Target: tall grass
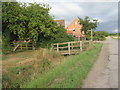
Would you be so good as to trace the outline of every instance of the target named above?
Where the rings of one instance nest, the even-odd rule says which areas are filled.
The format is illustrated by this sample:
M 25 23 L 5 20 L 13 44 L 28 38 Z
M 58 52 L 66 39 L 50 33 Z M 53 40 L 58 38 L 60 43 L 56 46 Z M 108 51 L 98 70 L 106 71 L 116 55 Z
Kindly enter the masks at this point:
M 102 46 L 102 44 L 98 43 L 96 44 L 95 45 L 95 46 L 93 50 L 85 51 L 78 55 L 72 56 L 71 56 L 65 60 L 66 61 L 62 64 L 61 64 L 55 68 L 44 74 L 40 76 L 36 76 L 38 77 L 33 81 L 30 82 L 25 85 L 24 85 L 21 87 L 28 88 L 49 88 L 47 87 L 52 88 L 73 88 L 82 87 L 83 81 L 87 74 L 91 68 L 94 62 L 97 58 L 99 53 Z

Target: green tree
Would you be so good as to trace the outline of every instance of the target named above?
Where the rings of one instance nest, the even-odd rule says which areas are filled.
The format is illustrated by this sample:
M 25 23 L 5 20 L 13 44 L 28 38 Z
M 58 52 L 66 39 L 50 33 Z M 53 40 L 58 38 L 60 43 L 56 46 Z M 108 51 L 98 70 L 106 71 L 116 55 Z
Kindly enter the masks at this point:
M 8 31 L 8 30 L 15 35 L 19 37 L 18 38 L 19 40 L 23 40 L 27 38 L 33 39 L 32 40 L 35 45 L 36 43 L 39 35 L 42 34 L 45 36 L 43 37 L 49 36 L 53 36 L 54 31 L 56 31 L 56 27 L 57 25 L 53 20 L 53 19 L 49 14 L 49 9 L 50 9 L 48 5 L 43 4 L 39 4 L 33 3 L 35 4 L 29 4 L 27 7 L 26 3 L 20 3 L 4 2 L 2 8 L 3 6 L 3 11 L 2 9 L 3 15 L 3 23 L 2 21 L 3 25 L 3 31 L 2 31 L 5 36 L 6 31 L 7 33 Z M 6 34 L 5 38 L 7 36 Z
M 20 39 L 24 38 L 22 36 L 24 33 L 24 29 L 25 29 L 23 25 L 21 24 L 23 23 L 21 19 L 22 17 L 20 16 L 24 15 L 22 13 L 22 7 L 20 7 L 20 4 L 16 2 L 12 3 L 14 2 L 3 2 L 2 5 L 2 32 L 3 34 L 7 39 L 11 37 L 9 37 L 11 32 L 12 33 L 15 35 L 17 35 Z
M 58 38 L 62 38 L 63 36 L 65 40 L 65 37 L 69 38 L 67 40 L 71 39 L 72 37 L 67 35 L 65 29 L 61 27 L 55 23 L 53 17 L 49 15 L 49 11 L 51 8 L 48 4 L 44 4 L 30 3 L 30 4 L 14 2 L 3 2 L 2 7 L 2 14 L 3 12 L 2 19 L 2 30 L 3 36 L 6 38 L 3 40 L 8 40 L 4 42 L 7 42 L 9 46 L 10 42 L 10 40 L 15 40 L 13 39 L 20 40 L 31 39 L 34 46 L 39 45 L 41 45 L 38 43 L 42 43 L 45 39 L 48 41 L 59 41 Z
M 95 30 L 96 29 L 98 24 L 98 20 L 96 19 L 92 19 L 93 21 L 92 23 L 88 16 L 87 16 L 83 19 L 79 17 L 78 16 L 79 22 L 79 24 L 82 25 L 82 29 L 80 29 L 86 33 L 84 34 L 86 34 L 88 30 L 94 29 Z
M 55 32 L 57 33 L 53 35 L 55 35 L 53 42 L 57 43 L 60 42 L 75 41 L 74 40 L 73 36 L 69 35 L 67 35 L 66 30 L 67 29 L 63 29 L 65 28 L 61 26 L 57 28 L 59 29 Z
M 18 16 L 21 11 L 21 7 L 19 6 L 20 4 L 16 2 L 12 3 L 13 2 L 2 2 L 2 43 L 3 53 L 9 53 L 10 50 L 11 52 L 10 47 L 10 41 L 15 34 L 17 35 L 18 33 L 14 31 L 18 29 L 19 29 L 19 19 L 18 21 L 19 17 L 20 16 Z

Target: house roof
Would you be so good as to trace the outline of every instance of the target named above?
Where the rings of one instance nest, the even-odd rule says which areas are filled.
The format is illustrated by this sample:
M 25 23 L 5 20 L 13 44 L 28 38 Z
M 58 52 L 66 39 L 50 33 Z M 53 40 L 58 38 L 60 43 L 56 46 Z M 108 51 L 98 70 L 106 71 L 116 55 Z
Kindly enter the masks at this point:
M 55 20 L 55 22 L 59 22 L 62 26 L 65 26 L 65 20 Z
M 78 18 L 74 18 L 70 24 L 69 23 L 68 28 L 73 22 L 77 21 L 78 22 L 79 21 Z

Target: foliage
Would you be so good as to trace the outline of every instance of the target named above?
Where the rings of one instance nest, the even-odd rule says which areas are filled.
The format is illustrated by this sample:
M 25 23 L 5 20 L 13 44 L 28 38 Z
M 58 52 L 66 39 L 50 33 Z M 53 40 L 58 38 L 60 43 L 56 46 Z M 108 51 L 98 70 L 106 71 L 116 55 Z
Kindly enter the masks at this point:
M 98 20 L 96 19 L 92 19 L 93 21 L 92 23 L 88 16 L 87 16 L 83 19 L 79 17 L 78 16 L 79 22 L 79 24 L 82 25 L 82 29 L 81 30 L 85 32 L 85 35 L 87 31 L 93 29 L 95 30 L 96 29 L 98 24 Z
M 2 53 L 5 54 L 9 54 L 11 51 L 11 47 L 9 43 L 11 42 L 7 41 L 10 39 L 6 39 L 3 35 L 2 37 Z
M 53 41 L 55 43 L 57 43 L 60 42 L 58 43 L 70 41 L 74 41 L 74 40 L 73 36 L 69 35 L 67 35 L 66 31 L 63 27 L 59 27 L 57 32 L 53 34 L 55 34 L 55 37 Z
M 105 40 L 106 38 L 105 37 L 109 36 L 109 32 L 103 31 L 95 31 L 97 32 L 93 32 L 93 40 Z M 91 33 L 89 32 L 88 31 L 86 39 L 89 40 L 91 39 Z
M 24 40 L 24 39 L 28 38 L 32 39 L 34 43 L 36 43 L 38 39 L 38 35 L 41 33 L 44 33 L 44 36 L 51 35 L 52 35 L 52 30 L 56 30 L 53 28 L 55 28 L 55 24 L 52 19 L 49 15 L 48 12 L 49 14 L 48 10 L 49 12 L 49 7 L 46 7 L 45 9 L 45 5 L 39 4 L 29 4 L 29 6 L 26 6 L 26 3 L 20 4 L 22 3 L 10 3 L 4 2 L 2 8 L 3 6 L 3 35 L 6 29 L 10 30 L 13 34 L 14 34 L 18 36 L 20 40 Z
M 67 35 L 66 31 L 67 30 L 63 28 L 65 27 L 59 26 L 61 27 L 57 27 L 57 31 L 55 33 L 54 31 L 53 37 L 47 36 L 48 37 L 44 37 L 41 35 L 38 37 L 40 38 L 37 43 L 39 43 L 37 45 L 43 48 L 47 46 L 49 48 L 50 47 L 52 43 L 59 43 L 63 42 L 74 41 L 74 40 L 73 36 L 69 35 Z
M 110 36 L 120 36 L 120 33 L 110 33 Z
M 58 24 L 54 22 L 53 17 L 49 15 L 49 11 L 51 8 L 48 4 L 44 4 L 30 3 L 27 5 L 26 3 L 10 2 L 3 2 L 2 7 L 2 14 L 3 12 L 2 19 L 3 19 L 2 22 L 3 27 L 1 28 L 3 29 L 2 32 L 4 37 L 9 38 L 7 45 L 8 43 L 9 45 L 10 41 L 17 40 L 22 41 L 28 39 L 30 39 L 32 42 L 34 46 L 45 46 L 50 43 L 49 41 L 57 42 L 61 41 L 60 42 L 71 40 L 73 39 L 72 37 L 67 35 L 64 28 L 57 25 Z M 44 40 L 48 41 L 44 45 Z
M 106 37 L 109 36 L 109 32 L 105 31 L 97 31 L 93 34 L 97 36 L 98 36 L 102 35 Z

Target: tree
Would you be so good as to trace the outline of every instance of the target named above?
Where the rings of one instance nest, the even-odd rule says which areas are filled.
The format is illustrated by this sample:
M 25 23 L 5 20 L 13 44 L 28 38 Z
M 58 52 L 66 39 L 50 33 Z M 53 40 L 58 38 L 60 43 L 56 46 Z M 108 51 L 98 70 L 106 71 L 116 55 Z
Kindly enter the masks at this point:
M 92 19 L 93 21 L 92 23 L 88 16 L 87 16 L 83 19 L 79 17 L 78 16 L 79 22 L 79 24 L 82 25 L 82 29 L 80 30 L 84 31 L 85 35 L 86 34 L 88 30 L 94 29 L 95 30 L 96 29 L 98 24 L 98 20 L 96 19 Z
M 2 16 L 3 20 L 2 22 L 3 24 L 3 31 L 2 31 L 5 36 L 5 37 L 9 35 L 7 34 L 6 36 L 5 33 L 9 31 L 11 33 L 17 36 L 19 40 L 23 40 L 27 38 L 33 39 L 32 40 L 35 45 L 36 43 L 39 35 L 42 34 L 45 36 L 43 37 L 49 36 L 53 36 L 54 31 L 58 30 L 56 28 L 57 25 L 49 14 L 49 9 L 51 8 L 47 5 L 43 4 L 39 4 L 33 3 L 35 4 L 29 4 L 27 7 L 26 3 L 20 3 L 4 2 L 2 8 L 3 6 L 3 18 Z
M 21 41 L 29 38 L 30 39 L 31 39 L 34 46 L 39 45 L 39 43 L 40 43 L 46 39 L 48 41 L 53 40 L 53 41 L 58 39 L 56 38 L 60 38 L 63 35 L 63 37 L 67 36 L 67 34 L 62 34 L 65 33 L 66 33 L 64 28 L 62 28 L 58 25 L 54 21 L 53 17 L 49 15 L 49 10 L 52 8 L 47 4 L 43 4 L 31 3 L 27 5 L 26 3 L 10 2 L 3 2 L 2 7 L 2 14 L 3 12 L 2 19 L 2 32 L 4 37 L 4 41 L 9 45 L 11 40 L 21 40 Z
M 3 2 L 2 5 L 2 32 L 4 36 L 8 39 L 10 39 L 10 35 L 11 33 L 17 36 L 21 39 L 23 34 L 24 34 L 24 28 L 25 30 L 24 26 L 20 25 L 24 22 L 20 19 L 23 18 L 20 16 L 23 16 L 22 11 L 22 7 L 20 7 L 20 4 L 16 2 L 12 3 L 14 2 Z
M 11 40 L 13 36 L 19 36 L 16 34 L 19 34 L 14 31 L 18 29 L 19 29 L 19 19 L 18 21 L 19 17 L 19 14 L 23 14 L 19 12 L 21 12 L 21 6 L 20 8 L 19 3 L 15 2 L 14 3 L 10 2 L 2 2 L 2 46 L 3 50 L 2 48 L 4 55 L 6 53 L 10 53 L 8 52 L 12 50 L 9 49 L 11 49 L 10 44 L 10 40 Z

